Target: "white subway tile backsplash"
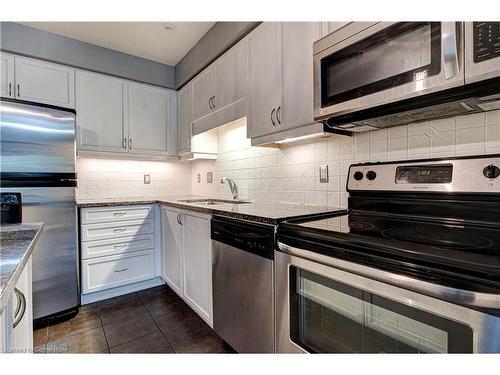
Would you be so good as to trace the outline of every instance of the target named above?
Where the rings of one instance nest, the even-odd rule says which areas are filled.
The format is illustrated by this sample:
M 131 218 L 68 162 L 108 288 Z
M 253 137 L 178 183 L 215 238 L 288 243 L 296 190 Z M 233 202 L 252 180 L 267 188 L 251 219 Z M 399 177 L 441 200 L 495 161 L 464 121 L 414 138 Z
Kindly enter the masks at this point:
M 218 132 L 219 152 L 217 160 L 198 160 L 188 163 L 151 162 L 82 158 L 77 160 L 79 183 L 76 192 L 79 199 L 95 200 L 105 198 L 150 198 L 171 195 L 195 194 L 231 198 L 231 194 L 227 184 L 220 184 L 220 179 L 225 176 L 232 178 L 237 182 L 241 197 L 266 201 L 341 206 L 346 207 L 348 195 L 345 189 L 349 165 L 356 162 L 397 160 L 491 153 L 500 153 L 500 110 L 492 112 L 436 120 L 357 134 L 352 137 L 333 135 L 300 143 L 283 145 L 280 149 L 268 147 L 251 147 L 250 140 L 246 138 L 246 119 L 241 120 L 219 128 Z M 329 183 L 319 183 L 319 167 L 322 163 L 328 165 Z M 213 183 L 209 184 L 203 177 L 200 183 L 196 183 L 196 173 L 206 176 L 207 172 L 213 172 Z M 143 177 L 146 173 L 151 175 L 151 184 L 143 185 Z

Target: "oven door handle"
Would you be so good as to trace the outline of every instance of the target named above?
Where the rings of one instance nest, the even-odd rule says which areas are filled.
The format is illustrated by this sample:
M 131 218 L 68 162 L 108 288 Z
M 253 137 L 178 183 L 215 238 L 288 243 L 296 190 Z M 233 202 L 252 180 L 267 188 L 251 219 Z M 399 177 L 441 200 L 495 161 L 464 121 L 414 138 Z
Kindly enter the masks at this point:
M 483 293 L 436 284 L 374 268 L 355 263 L 342 260 L 337 258 L 290 246 L 278 241 L 278 247 L 281 252 L 291 255 L 329 266 L 392 285 L 437 298 L 448 302 L 476 307 L 493 308 L 495 309 L 500 308 L 500 294 Z
M 445 79 L 450 79 L 458 75 L 459 69 L 458 37 L 456 23 L 454 22 L 441 22 L 441 44 L 443 60 L 444 71 Z

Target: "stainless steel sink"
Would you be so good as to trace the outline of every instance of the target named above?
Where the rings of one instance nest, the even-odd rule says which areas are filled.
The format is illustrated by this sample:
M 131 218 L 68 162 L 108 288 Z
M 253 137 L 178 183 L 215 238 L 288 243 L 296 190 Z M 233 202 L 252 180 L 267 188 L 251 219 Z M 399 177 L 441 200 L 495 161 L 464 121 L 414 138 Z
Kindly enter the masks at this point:
M 227 204 L 238 204 L 249 203 L 252 201 L 246 200 L 240 200 L 220 199 L 182 199 L 180 200 L 176 200 L 179 202 L 206 205 Z

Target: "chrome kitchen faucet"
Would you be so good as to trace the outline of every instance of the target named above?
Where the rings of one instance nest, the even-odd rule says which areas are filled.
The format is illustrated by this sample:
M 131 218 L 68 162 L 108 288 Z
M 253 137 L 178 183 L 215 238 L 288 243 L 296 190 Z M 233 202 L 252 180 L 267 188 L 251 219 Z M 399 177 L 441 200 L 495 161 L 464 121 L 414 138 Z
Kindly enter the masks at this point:
M 227 177 L 223 177 L 220 182 L 223 184 L 227 181 L 229 185 L 231 192 L 233 196 L 233 199 L 238 199 L 238 191 L 236 183 L 232 179 Z

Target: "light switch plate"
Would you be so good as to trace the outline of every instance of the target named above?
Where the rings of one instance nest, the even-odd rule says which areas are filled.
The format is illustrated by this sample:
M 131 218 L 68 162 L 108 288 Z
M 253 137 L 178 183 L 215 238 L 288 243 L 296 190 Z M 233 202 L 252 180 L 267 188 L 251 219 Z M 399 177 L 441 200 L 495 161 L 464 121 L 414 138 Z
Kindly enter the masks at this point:
M 201 181 L 201 175 L 199 172 L 197 175 L 197 183 L 200 183 Z
M 212 172 L 207 172 L 207 183 L 212 183 L 213 181 L 213 176 Z
M 329 179 L 328 170 L 328 165 L 324 164 L 325 165 L 320 165 L 319 168 L 320 183 L 328 183 Z
M 144 174 L 144 184 L 150 184 L 151 180 L 150 179 L 150 174 Z

